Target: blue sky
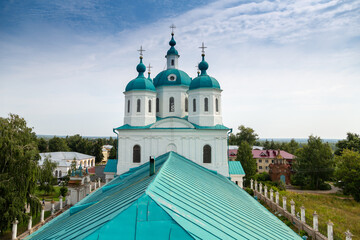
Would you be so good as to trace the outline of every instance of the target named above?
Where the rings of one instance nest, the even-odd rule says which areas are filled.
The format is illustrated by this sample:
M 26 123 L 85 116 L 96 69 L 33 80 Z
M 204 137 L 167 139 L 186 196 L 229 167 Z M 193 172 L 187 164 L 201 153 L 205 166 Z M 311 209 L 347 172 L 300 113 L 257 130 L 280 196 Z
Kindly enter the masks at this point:
M 207 45 L 206 58 L 210 66 L 208 73 L 219 81 L 223 92 L 223 114 L 224 124 L 235 129 L 241 124 L 254 128 L 261 138 L 290 137 L 306 137 L 312 134 L 326 138 L 344 138 L 347 132 L 360 132 L 360 1 L 321 0 L 237 1 L 232 0 L 212 1 L 74 1 L 0 1 L 0 116 L 5 117 L 10 112 L 23 116 L 38 134 L 77 135 L 112 136 L 112 128 L 123 124 L 123 92 L 127 83 L 136 76 L 135 68 L 138 61 L 138 49 L 141 44 L 145 48 L 144 63 L 153 65 L 152 77 L 165 68 L 165 54 L 169 47 L 170 33 L 169 25 L 176 24 L 175 37 L 180 56 L 179 67 L 193 77 L 197 74 L 195 66 L 201 59 L 199 47 L 203 41 Z

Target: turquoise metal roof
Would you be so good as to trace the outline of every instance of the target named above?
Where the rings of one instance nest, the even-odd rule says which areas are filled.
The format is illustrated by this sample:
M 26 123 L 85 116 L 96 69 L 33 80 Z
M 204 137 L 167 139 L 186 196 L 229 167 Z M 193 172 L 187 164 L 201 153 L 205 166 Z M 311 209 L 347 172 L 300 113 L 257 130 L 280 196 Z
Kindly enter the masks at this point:
M 202 61 L 201 61 L 198 66 L 201 71 L 201 73 L 199 76 L 192 80 L 192 81 L 189 87 L 189 90 L 197 89 L 202 88 L 207 88 L 220 89 L 220 85 L 218 81 L 214 78 L 207 75 L 206 70 L 207 70 L 209 66 L 205 59 L 204 60 L 205 55 L 203 53 L 202 57 Z
M 232 175 L 230 174 L 239 175 L 245 175 L 245 173 L 241 164 L 240 161 L 228 161 L 229 169 L 229 174 Z
M 103 187 L 98 189 L 94 192 L 86 197 L 75 205 L 72 208 L 76 208 L 83 205 L 88 207 L 71 215 L 71 208 L 57 217 L 29 236 L 25 239 L 83 239 L 94 233 L 102 227 L 109 223 L 117 217 L 120 217 L 121 213 L 127 209 L 144 194 L 146 189 L 156 175 L 149 176 L 149 163 L 145 163 L 139 167 L 135 168 L 117 177 Z M 167 158 L 167 154 L 156 158 L 156 170 L 157 172 Z M 125 239 L 135 239 L 134 237 Z
M 174 46 L 176 45 L 176 41 L 175 41 L 173 36 L 175 35 L 172 33 L 172 37 L 169 43 L 170 47 L 171 46 L 169 50 L 167 51 L 167 55 L 179 55 L 177 50 L 176 50 Z
M 104 172 L 112 172 L 116 173 L 117 171 L 117 166 L 118 160 L 116 159 L 108 159 L 107 163 L 104 169 Z
M 146 69 L 145 65 L 142 62 L 142 57 L 140 57 L 140 62 L 137 66 L 136 68 L 138 72 L 138 77 L 130 81 L 127 85 L 125 89 L 125 92 L 137 90 L 146 91 L 152 91 L 156 92 L 155 88 L 151 80 L 151 79 L 145 77 L 144 74 L 144 73 Z
M 171 151 L 167 161 L 164 164 L 154 180 L 145 192 L 161 207 L 183 228 L 195 239 L 294 239 L 302 239 L 281 221 L 242 189 L 238 187 L 227 178 L 219 174 L 215 174 L 203 167 Z
M 176 86 L 178 85 L 189 86 L 191 82 L 191 79 L 188 75 L 188 74 L 181 70 L 177 69 L 168 69 L 161 72 L 153 79 L 154 85 L 156 88 L 162 86 Z M 176 80 L 175 81 L 171 81 L 167 78 L 170 74 L 174 74 L 176 76 Z
M 164 118 L 157 117 L 157 121 L 158 121 L 169 118 L 175 118 L 182 119 L 187 121 L 194 126 L 195 129 L 202 129 L 207 130 L 205 129 L 214 130 L 231 130 L 225 126 L 220 124 L 218 124 L 214 126 L 202 126 L 192 123 L 187 120 L 187 117 L 182 118 L 176 117 L 172 117 L 173 116 Z M 143 129 L 165 129 L 163 128 L 151 128 L 152 125 L 155 124 L 155 123 L 144 126 L 132 126 L 128 124 L 123 125 L 112 130 L 126 130 Z M 172 128 L 175 129 L 180 129 L 178 128 Z M 191 129 L 193 128 L 188 128 Z
M 144 164 L 117 177 L 112 181 L 88 196 L 71 208 L 45 225 L 26 239 L 115 239 L 115 238 L 140 240 L 147 239 L 170 240 L 183 239 L 297 239 L 301 238 L 253 198 L 225 177 L 207 169 L 173 152 L 169 152 L 155 159 L 156 170 L 154 175 L 149 176 L 149 163 Z

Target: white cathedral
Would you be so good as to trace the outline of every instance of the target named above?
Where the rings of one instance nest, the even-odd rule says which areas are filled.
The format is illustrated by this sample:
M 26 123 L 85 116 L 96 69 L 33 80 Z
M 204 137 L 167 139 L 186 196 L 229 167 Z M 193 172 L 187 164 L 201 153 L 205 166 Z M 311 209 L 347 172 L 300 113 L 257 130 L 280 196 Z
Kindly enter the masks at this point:
M 167 69 L 161 72 L 153 79 L 144 76 L 147 67 L 143 64 L 142 47 L 140 51 L 140 63 L 135 67 L 139 75 L 128 83 L 124 92 L 125 98 L 124 125 L 113 129 L 118 138 L 118 159 L 116 165 L 116 176 L 121 174 L 148 161 L 151 155 L 155 157 L 170 151 L 173 151 L 207 168 L 228 177 L 229 173 L 227 141 L 230 129 L 224 126 L 222 120 L 221 95 L 222 91 L 218 81 L 206 73 L 209 66 L 205 59 L 204 45 L 202 48 L 202 60 L 198 66 L 198 76 L 193 79 L 186 73 L 178 68 L 180 56 L 175 48 L 176 43 L 173 32 L 169 43 L 170 47 L 166 55 Z M 112 179 L 114 175 L 112 171 L 106 175 L 107 181 Z

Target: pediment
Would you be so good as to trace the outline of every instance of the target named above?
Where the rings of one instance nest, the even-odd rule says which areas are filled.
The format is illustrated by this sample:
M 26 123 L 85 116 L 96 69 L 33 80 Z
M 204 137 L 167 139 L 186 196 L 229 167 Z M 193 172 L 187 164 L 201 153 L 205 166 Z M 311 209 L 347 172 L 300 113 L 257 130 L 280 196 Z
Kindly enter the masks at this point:
M 181 129 L 186 128 L 195 128 L 191 123 L 186 120 L 178 118 L 167 118 L 158 121 L 151 126 L 150 128 L 177 128 Z

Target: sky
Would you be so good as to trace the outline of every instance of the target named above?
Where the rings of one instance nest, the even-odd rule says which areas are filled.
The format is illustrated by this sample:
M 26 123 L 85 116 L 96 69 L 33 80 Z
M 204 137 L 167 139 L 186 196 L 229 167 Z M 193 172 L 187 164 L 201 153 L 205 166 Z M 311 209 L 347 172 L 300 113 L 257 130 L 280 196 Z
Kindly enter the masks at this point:
M 344 139 L 347 132 L 360 133 L 360 0 L 249 0 L 195 1 L 147 0 L 143 1 L 75 0 L 32 1 L 4 0 L 0 2 L 0 117 L 7 117 L 9 113 L 15 113 L 24 118 L 37 134 L 54 135 L 115 136 L 112 129 L 123 124 L 124 104 L 123 92 L 127 83 L 137 76 L 136 67 L 139 61 L 138 47 L 144 47 L 144 64 L 152 64 L 152 77 L 166 68 L 165 56 L 169 46 L 171 23 L 176 25 L 175 33 L 176 47 L 180 55 L 178 67 L 192 77 L 196 76 L 196 66 L 201 59 L 201 42 L 206 44 L 206 60 L 209 64 L 208 74 L 217 79 L 222 89 L 223 124 L 235 130 L 240 125 L 253 128 L 261 138 L 306 138 L 312 134 L 322 138 Z

